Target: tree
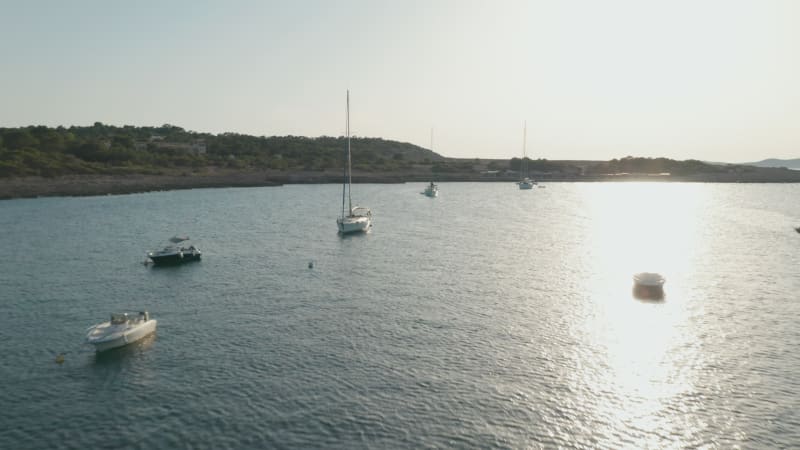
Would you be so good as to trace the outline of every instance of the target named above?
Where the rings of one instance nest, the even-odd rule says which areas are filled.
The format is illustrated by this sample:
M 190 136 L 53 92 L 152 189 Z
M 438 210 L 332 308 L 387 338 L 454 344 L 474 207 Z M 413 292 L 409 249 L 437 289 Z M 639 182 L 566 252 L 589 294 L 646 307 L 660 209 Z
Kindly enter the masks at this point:
M 47 152 L 60 152 L 64 150 L 65 146 L 64 137 L 61 133 L 54 130 L 48 130 L 43 133 L 39 136 L 40 144 L 40 150 Z
M 36 148 L 39 144 L 38 140 L 26 129 L 12 129 L 4 134 L 3 138 L 5 143 L 5 146 L 10 149 L 21 149 L 27 147 Z
M 490 170 L 500 170 L 501 168 L 500 164 L 496 161 L 490 161 L 487 166 L 487 169 Z
M 134 147 L 134 139 L 129 135 L 115 135 L 112 140 L 112 146 L 118 146 L 123 148 L 130 149 Z

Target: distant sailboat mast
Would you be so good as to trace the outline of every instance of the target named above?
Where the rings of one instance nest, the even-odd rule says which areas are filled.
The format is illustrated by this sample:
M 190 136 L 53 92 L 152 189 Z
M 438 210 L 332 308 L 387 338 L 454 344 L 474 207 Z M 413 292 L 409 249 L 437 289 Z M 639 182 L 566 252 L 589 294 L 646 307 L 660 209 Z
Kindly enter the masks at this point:
M 528 177 L 527 170 L 528 172 L 527 155 L 526 151 L 527 131 L 527 121 L 524 121 L 523 142 L 523 156 L 522 165 L 523 171 L 522 169 L 523 175 L 522 173 L 523 180 Z

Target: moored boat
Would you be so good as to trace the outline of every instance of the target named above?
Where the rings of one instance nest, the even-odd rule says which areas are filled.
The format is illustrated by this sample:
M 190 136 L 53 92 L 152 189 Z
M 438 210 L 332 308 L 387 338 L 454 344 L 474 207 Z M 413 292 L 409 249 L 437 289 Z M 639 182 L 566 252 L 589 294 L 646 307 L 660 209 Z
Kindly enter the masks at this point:
M 432 198 L 437 197 L 439 192 L 438 186 L 432 180 L 429 185 L 425 188 L 422 194 Z M 431 129 L 431 140 L 430 149 L 433 153 L 433 129 Z
M 523 139 L 523 158 L 521 162 L 521 173 L 523 177 L 517 184 L 520 190 L 527 190 L 534 189 L 532 188 L 539 183 L 531 179 L 528 175 L 528 161 L 526 149 L 527 133 L 527 125 L 525 122 L 524 126 Z
M 154 264 L 159 265 L 179 264 L 192 261 L 199 261 L 202 255 L 201 251 L 193 245 L 187 247 L 176 245 L 188 240 L 188 237 L 176 237 L 170 239 L 171 244 L 158 251 L 148 252 L 147 256 Z
M 111 315 L 110 321 L 101 323 L 90 327 L 87 333 L 86 338 L 87 343 L 92 344 L 98 352 L 120 347 L 133 343 L 155 332 L 157 324 L 157 320 L 150 318 L 148 311 L 142 311 L 135 315 L 127 313 L 115 313 Z
M 641 272 L 643 273 L 638 273 L 633 276 L 634 285 L 633 292 L 635 297 L 641 299 L 661 300 L 664 296 L 663 286 L 666 280 L 663 276 L 657 273 Z
M 532 189 L 537 183 L 529 178 L 527 177 L 519 182 L 518 181 L 519 189 L 524 190 Z
M 372 225 L 371 221 L 372 217 L 371 210 L 366 207 L 357 206 L 353 207 L 351 195 L 352 179 L 351 156 L 351 142 L 349 122 L 349 113 L 350 109 L 349 94 L 349 89 L 347 95 L 346 120 L 346 135 L 347 141 L 345 170 L 344 175 L 342 197 L 342 212 L 341 216 L 337 218 L 337 225 L 339 233 L 344 234 L 368 231 Z M 347 203 L 348 208 L 344 209 Z
M 358 207 L 358 206 L 351 209 L 349 215 L 338 218 L 337 221 L 338 228 L 340 233 L 345 234 L 356 232 L 366 232 L 371 226 L 371 211 L 365 207 Z
M 438 187 L 432 180 L 430 183 L 425 189 L 422 193 L 427 196 L 430 197 L 437 197 L 439 192 Z

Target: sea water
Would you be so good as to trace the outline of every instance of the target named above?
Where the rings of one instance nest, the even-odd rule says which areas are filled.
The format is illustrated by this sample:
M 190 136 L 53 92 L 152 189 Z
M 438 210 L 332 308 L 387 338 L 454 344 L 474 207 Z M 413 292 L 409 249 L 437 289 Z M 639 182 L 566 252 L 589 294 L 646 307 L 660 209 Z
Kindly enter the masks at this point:
M 338 236 L 335 218 L 342 212 L 340 185 L 294 185 L 268 188 L 192 190 L 98 197 L 0 200 L 0 448 L 414 448 L 429 447 L 512 448 L 531 447 L 634 448 L 704 447 L 791 447 L 800 443 L 799 261 L 800 185 L 790 184 L 620 183 L 547 183 L 546 188 L 521 192 L 514 183 L 441 183 L 438 199 L 421 195 L 424 183 L 353 186 L 353 202 L 372 208 L 374 225 L 369 234 Z M 83 343 L 86 328 L 124 310 L 147 310 L 159 322 L 156 335 L 128 348 L 99 354 Z M 146 251 L 160 248 L 175 234 L 188 235 L 203 253 L 203 261 L 165 268 L 143 265 Z M 667 278 L 664 301 L 651 303 L 632 298 L 632 274 L 657 271 Z

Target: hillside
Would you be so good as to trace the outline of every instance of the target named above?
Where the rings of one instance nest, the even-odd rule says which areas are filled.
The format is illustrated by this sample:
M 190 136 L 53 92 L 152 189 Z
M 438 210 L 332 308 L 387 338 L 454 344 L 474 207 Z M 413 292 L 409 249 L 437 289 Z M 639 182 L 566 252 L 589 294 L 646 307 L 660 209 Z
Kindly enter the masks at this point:
M 800 170 L 800 158 L 790 159 L 778 159 L 770 158 L 772 159 L 767 159 L 757 162 L 748 163 L 744 163 L 744 165 L 747 165 L 759 167 L 766 167 L 779 168 L 784 167 L 790 169 Z
M 213 134 L 191 132 L 170 124 L 157 127 L 109 126 L 98 122 L 88 127 L 44 127 L 0 128 L 0 199 L 39 196 L 116 194 L 160 190 L 239 186 L 270 186 L 291 183 L 341 183 L 346 141 L 344 137 L 254 136 L 231 133 Z M 357 137 L 352 140 L 353 182 L 386 183 L 447 181 L 515 182 L 521 178 L 522 159 L 447 158 L 415 145 L 378 138 Z M 576 161 L 528 160 L 529 175 L 540 181 L 673 181 L 696 182 L 800 182 L 800 170 L 742 165 L 717 165 L 694 160 L 678 161 L 666 158 L 626 157 L 607 161 Z
M 157 174 L 172 173 L 177 169 L 190 172 L 209 167 L 227 169 L 260 169 L 320 171 L 343 168 L 346 139 L 342 137 L 254 136 L 232 133 L 213 134 L 192 132 L 172 125 L 157 127 L 109 126 L 98 122 L 89 127 L 56 127 L 34 126 L 18 128 L 0 128 L 0 177 L 77 175 L 84 174 Z M 352 151 L 355 170 L 391 171 L 410 168 L 413 164 L 431 164 L 445 159 L 441 156 L 429 150 L 411 144 L 374 138 L 357 137 L 352 139 Z

